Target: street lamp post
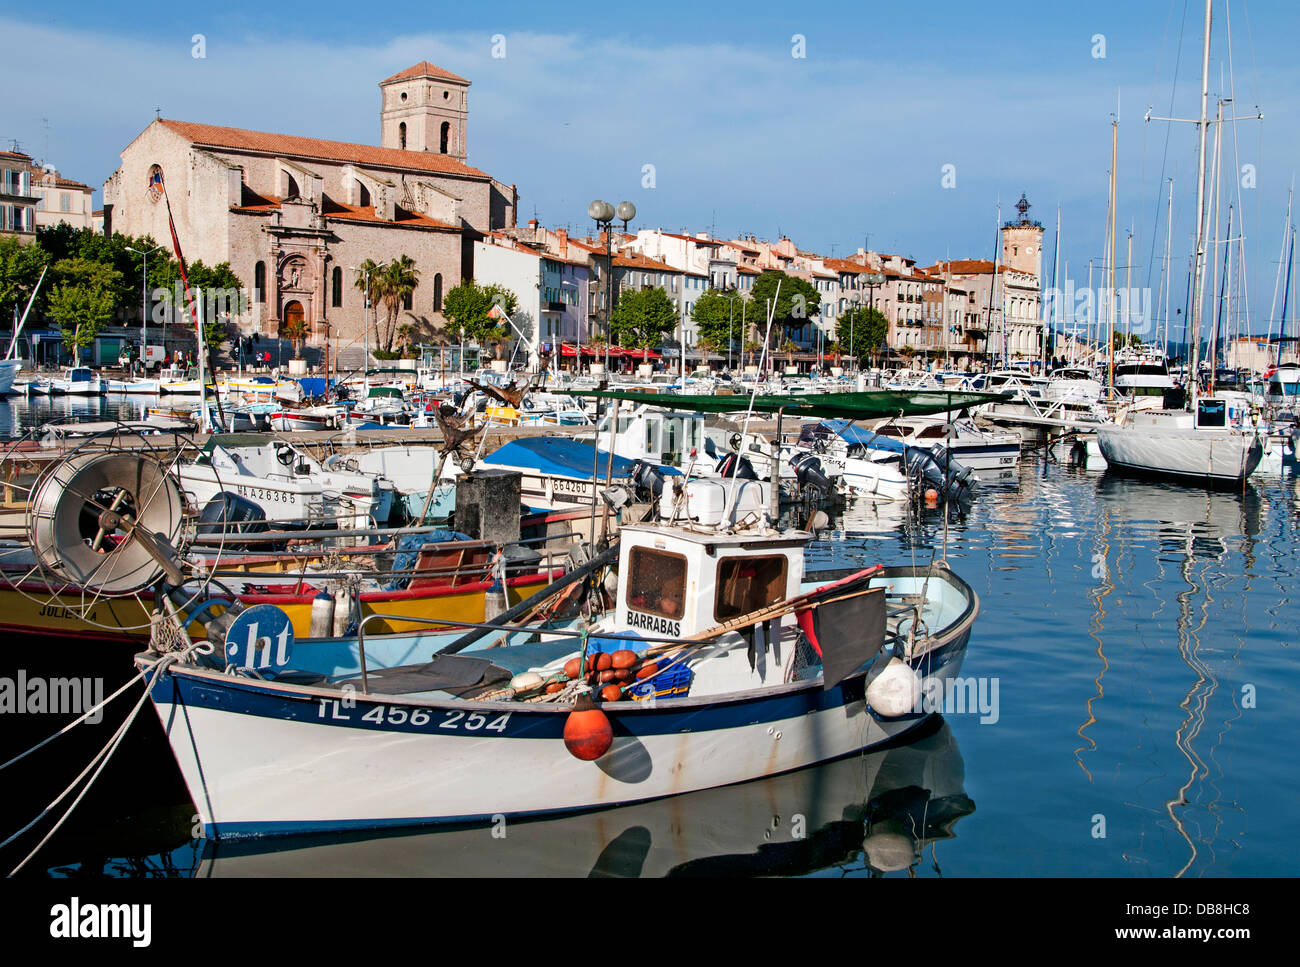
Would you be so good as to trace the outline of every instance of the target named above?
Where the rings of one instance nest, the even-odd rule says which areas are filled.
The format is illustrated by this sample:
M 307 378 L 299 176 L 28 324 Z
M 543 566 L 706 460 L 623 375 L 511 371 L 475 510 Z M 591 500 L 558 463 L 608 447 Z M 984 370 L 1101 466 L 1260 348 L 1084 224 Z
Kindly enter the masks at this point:
M 363 267 L 348 266 L 349 270 L 360 273 L 364 277 L 363 309 L 364 343 L 363 374 L 363 383 L 368 393 L 369 347 L 369 313 L 371 298 L 371 293 L 369 283 L 369 277 L 372 271 L 371 267 L 361 268 Z M 462 357 L 462 371 L 463 369 L 463 355 Z
M 874 289 L 885 282 L 885 276 L 881 273 L 869 273 L 865 272 L 858 275 L 860 283 L 869 290 L 870 295 L 869 302 L 869 321 L 874 313 Z M 858 368 L 858 358 L 856 352 L 856 344 L 851 347 L 853 349 L 854 367 L 855 375 Z M 852 327 L 851 328 L 851 343 L 853 342 Z
M 606 236 L 606 337 L 604 369 L 608 379 L 610 344 L 612 340 L 612 222 L 616 217 L 622 221 L 625 233 L 628 223 L 635 217 L 636 209 L 633 203 L 626 201 L 620 202 L 617 208 L 600 199 L 591 202 L 588 207 L 588 214 L 597 224 L 598 228 L 603 226 Z
M 137 250 L 129 247 L 125 250 L 142 255 L 143 270 L 142 275 L 142 309 L 141 326 L 140 359 L 143 366 L 147 367 L 147 339 L 146 335 L 147 317 L 147 256 L 163 247 L 156 246 L 148 251 Z

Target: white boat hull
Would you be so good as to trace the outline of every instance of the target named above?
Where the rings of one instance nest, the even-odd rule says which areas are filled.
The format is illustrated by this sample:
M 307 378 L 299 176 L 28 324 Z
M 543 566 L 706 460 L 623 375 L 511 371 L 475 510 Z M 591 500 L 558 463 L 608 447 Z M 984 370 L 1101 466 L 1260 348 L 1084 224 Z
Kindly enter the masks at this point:
M 1257 435 L 1231 431 L 1215 431 L 1200 429 L 1168 429 L 1149 427 L 1108 427 L 1097 429 L 1097 443 L 1110 468 L 1131 473 L 1171 477 L 1215 483 L 1234 483 L 1246 479 L 1258 466 L 1263 454 L 1263 445 Z

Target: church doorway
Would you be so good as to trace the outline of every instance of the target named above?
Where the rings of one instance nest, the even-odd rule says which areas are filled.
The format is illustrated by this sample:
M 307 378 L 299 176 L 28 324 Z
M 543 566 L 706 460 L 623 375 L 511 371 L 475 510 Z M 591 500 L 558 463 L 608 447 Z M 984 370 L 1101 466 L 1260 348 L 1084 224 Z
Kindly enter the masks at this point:
M 301 330 L 297 327 L 303 322 L 305 315 L 304 309 L 301 302 L 295 300 L 286 303 L 278 335 L 282 338 L 291 338 L 291 334 Z

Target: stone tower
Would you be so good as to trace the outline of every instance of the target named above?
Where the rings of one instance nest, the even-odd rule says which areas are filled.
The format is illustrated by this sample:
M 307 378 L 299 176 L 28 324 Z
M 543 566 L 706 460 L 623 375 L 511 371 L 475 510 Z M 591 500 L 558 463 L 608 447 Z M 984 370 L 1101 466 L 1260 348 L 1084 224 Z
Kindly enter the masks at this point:
M 424 61 L 380 82 L 382 99 L 381 118 L 381 143 L 382 147 L 443 154 L 467 164 L 467 92 L 471 81 Z
M 1030 220 L 1028 216 L 1030 205 L 1023 193 L 1016 206 L 1018 217 L 1005 223 L 1002 229 L 1002 264 L 1015 271 L 1029 273 L 1041 279 L 1042 265 L 1042 242 L 1044 230 L 1040 222 Z

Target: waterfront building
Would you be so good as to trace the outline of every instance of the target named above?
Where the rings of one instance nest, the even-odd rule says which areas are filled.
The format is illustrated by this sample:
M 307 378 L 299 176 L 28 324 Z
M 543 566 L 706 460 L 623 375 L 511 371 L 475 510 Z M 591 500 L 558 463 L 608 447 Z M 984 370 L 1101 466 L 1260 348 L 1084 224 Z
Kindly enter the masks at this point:
M 241 332 L 281 335 L 290 323 L 305 319 L 317 344 L 330 334 L 341 343 L 359 341 L 364 331 L 363 297 L 354 267 L 369 259 L 381 264 L 407 254 L 414 262 L 421 281 L 398 322 L 414 324 L 423 339 L 443 325 L 442 295 L 474 273 L 475 244 L 490 232 L 515 227 L 517 191 L 467 163 L 468 81 L 425 61 L 381 81 L 380 145 L 364 145 L 161 118 L 152 121 L 121 153 L 122 164 L 104 184 L 104 230 L 169 239 L 167 211 L 156 185 L 162 178 L 186 257 L 212 265 L 227 262 L 252 296 L 246 311 L 231 318 Z

